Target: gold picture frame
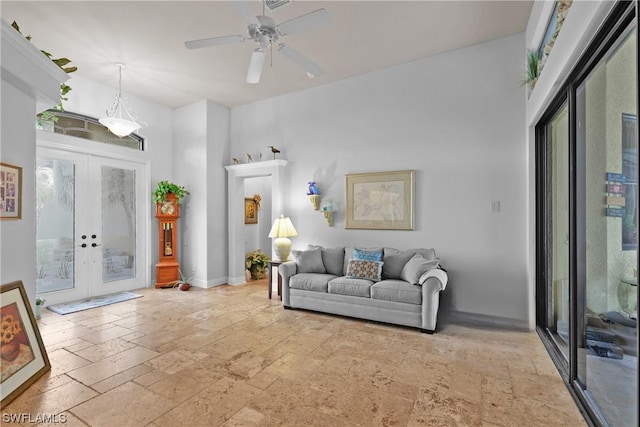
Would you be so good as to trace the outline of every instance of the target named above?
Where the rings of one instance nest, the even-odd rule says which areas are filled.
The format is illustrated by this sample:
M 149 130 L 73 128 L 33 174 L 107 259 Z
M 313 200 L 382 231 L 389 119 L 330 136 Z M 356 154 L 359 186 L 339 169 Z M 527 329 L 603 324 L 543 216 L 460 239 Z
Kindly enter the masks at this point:
M 22 168 L 17 166 L 5 163 L 0 163 L 0 219 L 5 220 L 16 220 L 21 219 L 22 195 Z
M 346 174 L 346 219 L 345 228 L 350 229 L 408 230 L 413 230 L 414 226 L 413 216 L 414 212 L 415 174 L 414 170 L 355 174 Z
M 255 198 L 244 198 L 244 224 L 258 224 L 258 207 Z
M 1 406 L 3 407 L 13 400 L 45 373 L 51 369 L 50 363 L 43 342 L 22 281 L 16 281 L 3 285 L 0 289 L 1 296 L 0 309 L 0 319 L 2 323 L 2 332 L 0 344 L 0 356 L 2 360 L 0 366 L 0 382 Z

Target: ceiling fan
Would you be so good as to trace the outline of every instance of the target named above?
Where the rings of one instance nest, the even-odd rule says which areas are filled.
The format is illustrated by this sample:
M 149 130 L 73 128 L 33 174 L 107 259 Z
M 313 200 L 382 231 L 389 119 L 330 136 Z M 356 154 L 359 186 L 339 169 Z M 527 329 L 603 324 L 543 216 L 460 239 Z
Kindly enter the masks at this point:
M 238 35 L 222 36 L 189 41 L 185 42 L 185 46 L 190 49 L 196 49 L 220 45 L 241 43 L 250 40 L 256 42 L 258 46 L 253 52 L 248 69 L 246 81 L 252 84 L 259 82 L 267 50 L 277 44 L 277 48 L 284 56 L 304 69 L 310 78 L 322 75 L 324 70 L 308 58 L 284 43 L 277 43 L 280 37 L 310 30 L 328 24 L 330 20 L 330 15 L 326 9 L 320 9 L 291 19 L 280 24 L 276 24 L 272 18 L 265 15 L 263 1 L 263 15 L 255 16 L 246 1 L 229 1 L 238 13 L 244 18 L 248 25 L 248 36 Z

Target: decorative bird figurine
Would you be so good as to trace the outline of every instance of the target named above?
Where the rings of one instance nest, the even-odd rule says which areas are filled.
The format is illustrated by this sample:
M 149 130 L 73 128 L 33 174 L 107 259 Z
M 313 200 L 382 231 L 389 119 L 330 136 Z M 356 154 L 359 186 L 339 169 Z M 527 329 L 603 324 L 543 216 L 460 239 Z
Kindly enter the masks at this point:
M 250 163 L 253 161 L 251 154 L 247 153 L 245 153 L 246 159 L 247 157 L 247 162 Z
M 233 164 L 237 164 L 239 163 L 239 159 L 236 157 L 234 157 L 232 158 Z
M 281 152 L 280 150 L 273 146 L 268 146 L 271 150 L 272 154 L 273 152 L 273 156 L 274 160 L 276 158 L 276 154 Z

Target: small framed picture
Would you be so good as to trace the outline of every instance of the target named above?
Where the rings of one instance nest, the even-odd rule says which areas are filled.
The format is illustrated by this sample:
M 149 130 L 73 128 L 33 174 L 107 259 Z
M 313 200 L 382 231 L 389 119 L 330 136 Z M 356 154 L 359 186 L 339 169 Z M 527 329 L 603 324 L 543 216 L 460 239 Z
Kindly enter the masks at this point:
M 255 198 L 244 198 L 244 224 L 258 224 L 258 211 L 257 204 Z
M 0 163 L 0 219 L 21 219 L 22 173 L 22 168 L 20 167 L 4 163 Z
M 0 290 L 1 294 L 0 311 L 1 330 L 0 353 L 1 360 L 0 369 L 0 382 L 1 406 L 3 407 L 18 396 L 46 372 L 50 370 L 50 363 L 33 313 L 29 304 L 24 286 L 20 280 L 2 286 Z

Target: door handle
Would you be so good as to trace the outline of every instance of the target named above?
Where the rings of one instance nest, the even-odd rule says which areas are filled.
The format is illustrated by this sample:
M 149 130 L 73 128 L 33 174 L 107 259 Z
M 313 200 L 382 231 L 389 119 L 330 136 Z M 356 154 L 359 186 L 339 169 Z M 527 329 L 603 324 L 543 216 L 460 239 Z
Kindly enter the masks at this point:
M 96 234 L 92 234 L 91 237 L 93 239 L 95 239 L 97 237 Z
M 85 248 L 88 246 L 86 245 L 88 244 L 84 243 L 80 245 L 78 246 L 80 247 Z
M 99 246 L 103 246 L 101 244 L 93 243 L 90 245 L 95 248 L 95 247 Z

